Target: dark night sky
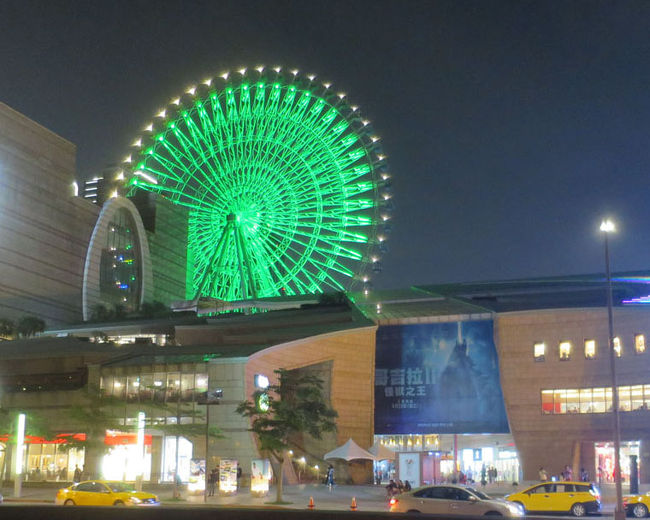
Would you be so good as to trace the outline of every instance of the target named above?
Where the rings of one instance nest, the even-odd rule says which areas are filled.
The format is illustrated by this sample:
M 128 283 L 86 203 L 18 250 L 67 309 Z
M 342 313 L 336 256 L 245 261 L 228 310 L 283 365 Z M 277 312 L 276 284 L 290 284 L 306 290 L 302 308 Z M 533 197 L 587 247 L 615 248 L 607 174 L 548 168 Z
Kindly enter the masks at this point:
M 84 178 L 125 157 L 129 144 L 159 108 L 193 82 L 234 67 L 279 64 L 318 74 L 347 92 L 351 101 L 358 103 L 383 139 L 394 176 L 395 214 L 389 251 L 377 287 L 404 287 L 412 284 L 500 279 L 603 271 L 602 241 L 597 230 L 602 215 L 615 217 L 620 229 L 611 246 L 614 270 L 650 269 L 649 139 L 650 135 L 650 2 L 494 1 L 268 1 L 264 2 L 188 1 L 43 1 L 0 0 L 0 100 L 75 143 L 78 148 L 78 177 Z

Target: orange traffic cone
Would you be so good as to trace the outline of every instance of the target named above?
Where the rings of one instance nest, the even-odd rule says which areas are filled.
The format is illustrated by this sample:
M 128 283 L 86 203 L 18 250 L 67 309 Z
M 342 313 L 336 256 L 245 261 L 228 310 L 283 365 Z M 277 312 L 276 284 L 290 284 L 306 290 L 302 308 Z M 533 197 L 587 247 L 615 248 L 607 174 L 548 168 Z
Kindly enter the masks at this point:
M 356 511 L 357 509 L 356 497 L 352 497 L 351 505 L 350 506 L 350 510 L 352 511 Z
M 308 506 L 309 509 L 312 510 L 315 508 L 314 500 L 312 496 L 310 496 Z

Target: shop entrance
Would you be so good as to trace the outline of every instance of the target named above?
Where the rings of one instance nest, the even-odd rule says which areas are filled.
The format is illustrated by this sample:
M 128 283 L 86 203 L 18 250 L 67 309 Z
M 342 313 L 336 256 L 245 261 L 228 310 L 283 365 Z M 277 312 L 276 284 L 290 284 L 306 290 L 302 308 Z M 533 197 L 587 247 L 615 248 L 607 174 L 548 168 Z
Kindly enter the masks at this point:
M 595 443 L 595 464 L 594 473 L 599 484 L 614 483 L 614 457 L 615 451 L 613 442 L 607 442 L 605 443 Z M 621 474 L 623 482 L 629 482 L 630 478 L 630 456 L 635 455 L 640 464 L 639 451 L 640 453 L 640 441 L 621 442 L 620 456 Z

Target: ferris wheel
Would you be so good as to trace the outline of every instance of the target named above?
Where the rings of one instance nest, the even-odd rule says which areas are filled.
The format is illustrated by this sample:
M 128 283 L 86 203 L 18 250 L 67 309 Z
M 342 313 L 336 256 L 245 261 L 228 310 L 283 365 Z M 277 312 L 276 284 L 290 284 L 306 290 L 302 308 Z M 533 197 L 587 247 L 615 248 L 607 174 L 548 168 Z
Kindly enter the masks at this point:
M 381 269 L 380 256 L 385 250 L 391 209 L 390 176 L 381 144 L 369 121 L 362 117 L 357 106 L 349 105 L 346 94 L 333 90 L 331 85 L 299 72 L 259 67 L 223 74 L 191 87 L 160 110 L 135 143 L 126 165 L 131 191 L 142 189 L 157 193 L 188 209 L 188 267 L 191 271 L 189 297 L 210 297 L 228 301 L 369 287 L 371 275 Z

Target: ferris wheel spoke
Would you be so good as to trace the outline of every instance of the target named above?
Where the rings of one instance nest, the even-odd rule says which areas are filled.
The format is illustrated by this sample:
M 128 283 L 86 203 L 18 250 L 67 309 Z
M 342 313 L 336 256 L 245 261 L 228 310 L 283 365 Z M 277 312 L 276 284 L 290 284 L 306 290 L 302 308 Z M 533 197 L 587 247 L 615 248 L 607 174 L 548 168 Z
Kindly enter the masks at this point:
M 377 166 L 385 160 L 371 143 L 376 141 L 354 107 L 349 107 L 345 99 L 331 98 L 329 87 L 320 87 L 298 75 L 294 78 L 278 73 L 251 72 L 191 90 L 176 107 L 169 107 L 169 118 L 157 118 L 155 129 L 147 136 L 131 183 L 134 189 L 145 189 L 166 196 L 174 203 L 189 208 L 188 233 L 188 260 L 192 265 L 190 282 L 196 294 L 227 300 L 284 294 L 314 293 L 329 288 L 342 289 L 344 280 L 361 280 L 354 274 L 365 271 L 368 258 L 374 257 L 377 246 L 376 230 L 380 214 L 378 200 L 380 183 Z

